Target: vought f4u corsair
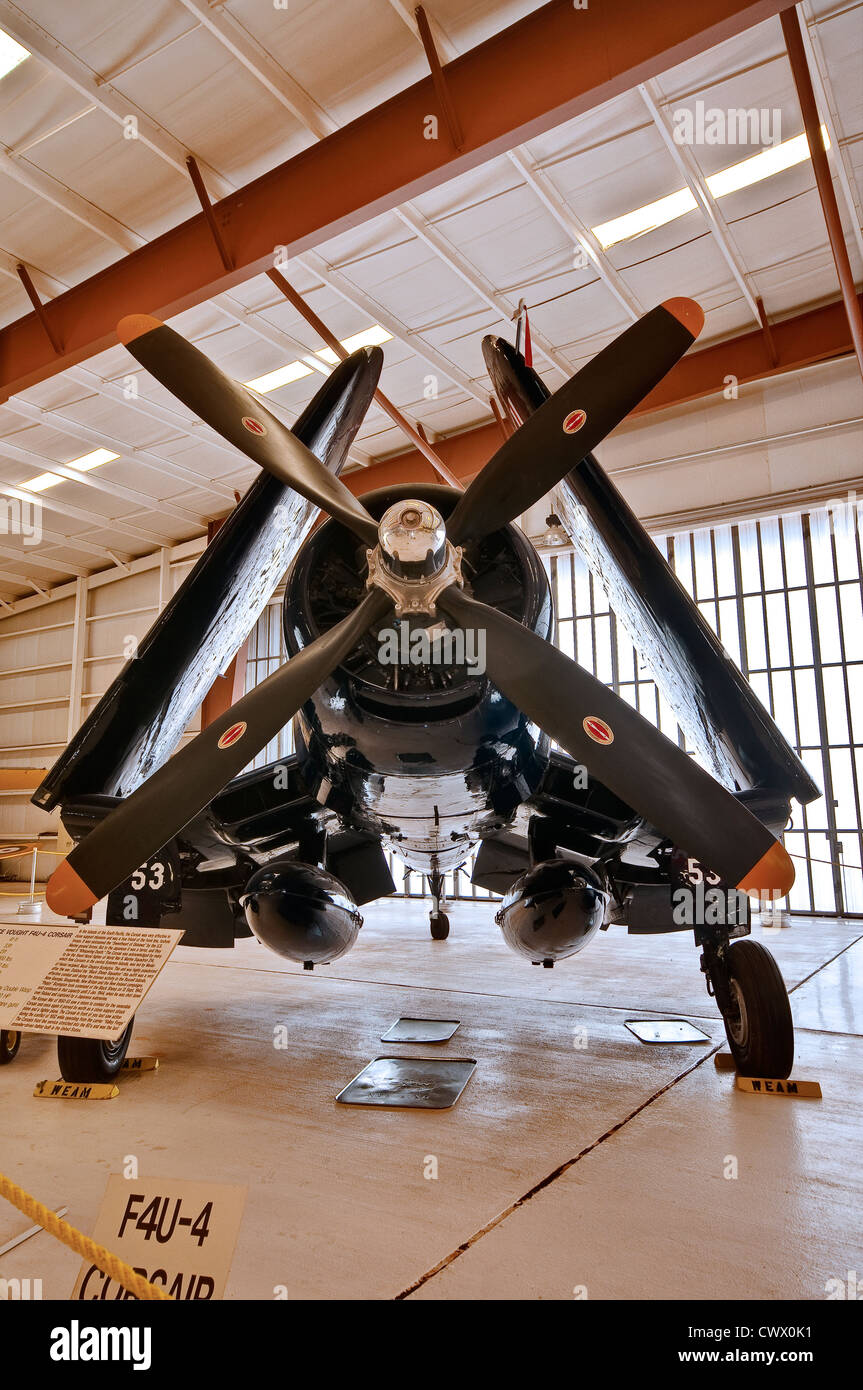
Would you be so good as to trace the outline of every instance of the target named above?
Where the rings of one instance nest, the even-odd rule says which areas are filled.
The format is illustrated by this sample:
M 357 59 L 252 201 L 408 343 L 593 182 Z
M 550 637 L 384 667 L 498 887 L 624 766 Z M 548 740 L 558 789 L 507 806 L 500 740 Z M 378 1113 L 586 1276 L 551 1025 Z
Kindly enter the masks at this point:
M 138 925 L 175 924 L 185 929 L 184 945 L 229 946 L 250 932 L 279 954 L 310 966 L 340 957 L 357 939 L 362 905 L 394 891 L 385 848 L 429 879 L 432 936 L 444 938 L 443 875 L 474 856 L 473 881 L 504 895 L 497 917 L 507 943 L 533 963 L 547 966 L 578 951 L 605 924 L 624 921 L 632 933 L 681 930 L 673 905 L 682 887 L 720 889 L 725 909 L 690 919 L 708 988 L 721 1011 L 740 1072 L 785 1078 L 793 1061 L 793 1028 L 785 985 L 771 954 L 748 936 L 748 914 L 731 910 L 745 894 L 786 895 L 794 879 L 792 863 L 779 840 L 793 800 L 811 801 L 819 791 L 591 452 L 689 349 L 704 323 L 698 304 L 678 297 L 649 311 L 553 395 L 511 344 L 492 336 L 482 343 L 488 371 L 515 431 L 465 490 L 423 483 L 387 488 L 357 499 L 337 476 L 376 387 L 383 360 L 380 348 L 362 349 L 337 366 L 291 430 L 171 328 L 144 314 L 122 319 L 117 333 L 137 361 L 194 413 L 262 468 L 259 476 L 34 795 L 38 807 L 58 807 L 76 846 L 50 879 L 46 901 L 55 912 L 81 920 L 106 896 L 108 923 L 125 923 L 124 904 L 134 895 Z M 553 606 L 544 564 L 514 520 L 553 489 L 569 533 L 601 580 L 677 715 L 698 761 L 552 644 Z M 288 661 L 175 753 L 179 739 L 217 673 L 229 663 L 287 569 L 283 622 Z M 130 1030 L 115 1042 L 60 1038 L 61 1069 L 68 1080 L 104 1080 L 120 1068 Z M 292 719 L 296 752 L 269 767 L 242 771 Z

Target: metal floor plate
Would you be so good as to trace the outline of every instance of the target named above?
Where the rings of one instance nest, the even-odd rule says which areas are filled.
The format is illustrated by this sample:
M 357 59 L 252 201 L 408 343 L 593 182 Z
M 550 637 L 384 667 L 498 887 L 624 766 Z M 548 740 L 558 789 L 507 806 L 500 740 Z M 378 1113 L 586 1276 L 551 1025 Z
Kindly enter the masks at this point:
M 625 1027 L 642 1042 L 652 1044 L 703 1043 L 711 1041 L 711 1037 L 685 1019 L 652 1020 L 625 1020 Z
M 409 1017 L 400 1017 L 381 1037 L 382 1041 L 413 1043 L 435 1043 L 448 1041 L 459 1027 L 460 1021 L 456 1020 L 421 1019 Z
M 451 1108 L 459 1098 L 476 1066 L 475 1059 L 392 1057 L 378 1057 L 367 1065 L 336 1098 L 339 1103 L 352 1105 L 438 1109 Z

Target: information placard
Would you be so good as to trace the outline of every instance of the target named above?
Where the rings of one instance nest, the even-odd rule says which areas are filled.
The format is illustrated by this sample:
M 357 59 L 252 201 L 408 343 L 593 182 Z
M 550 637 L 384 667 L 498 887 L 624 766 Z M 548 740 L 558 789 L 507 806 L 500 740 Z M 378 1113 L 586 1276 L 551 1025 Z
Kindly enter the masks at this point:
M 0 924 L 0 1028 L 24 1031 L 114 1040 L 121 1034 L 172 953 L 183 933 L 180 929 L 113 927 L 90 925 L 33 926 Z
M 152 1178 L 132 1179 L 111 1175 L 91 1237 L 178 1301 L 213 1300 L 223 1296 L 245 1203 L 247 1187 L 197 1181 Z M 86 1262 L 81 1267 L 71 1299 L 121 1301 L 135 1297 L 97 1267 Z

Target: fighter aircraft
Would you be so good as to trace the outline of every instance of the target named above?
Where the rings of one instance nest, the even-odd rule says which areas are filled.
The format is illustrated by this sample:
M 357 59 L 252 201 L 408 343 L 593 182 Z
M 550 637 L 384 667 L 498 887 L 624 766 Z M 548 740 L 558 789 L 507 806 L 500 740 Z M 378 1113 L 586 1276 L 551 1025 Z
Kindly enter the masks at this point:
M 793 864 L 779 840 L 793 797 L 805 803 L 819 791 L 591 452 L 695 342 L 704 320 L 696 302 L 676 297 L 647 312 L 553 395 L 509 342 L 489 337 L 482 344 L 488 371 L 515 430 L 463 493 L 443 485 L 406 484 L 355 497 L 337 476 L 375 390 L 383 359 L 380 348 L 361 349 L 338 366 L 291 429 L 171 328 L 144 314 L 122 319 L 117 333 L 135 359 L 192 411 L 263 470 L 32 798 L 44 810 L 57 806 L 76 845 L 47 884 L 48 906 L 81 921 L 107 896 L 107 922 L 180 925 L 186 945 L 225 946 L 248 934 L 308 968 L 334 960 L 354 944 L 362 922 L 359 907 L 395 890 L 384 849 L 427 877 L 432 896 L 431 936 L 447 937 L 443 876 L 475 855 L 473 879 L 504 896 L 497 918 L 506 941 L 532 963 L 548 967 L 578 951 L 605 925 L 624 921 L 632 933 L 693 929 L 709 993 L 715 995 L 740 1072 L 785 1078 L 793 1061 L 793 1029 L 785 984 L 769 951 L 748 939 L 748 914 L 734 907 L 747 894 L 786 895 L 794 880 Z M 552 644 L 553 606 L 546 569 L 514 519 L 554 489 L 567 525 L 672 702 L 698 761 Z M 288 661 L 176 752 L 175 747 L 216 674 L 228 664 L 287 568 L 283 618 Z M 60 1066 L 67 1080 L 104 1080 L 120 1069 L 132 1025 L 116 1043 L 60 1038 Z M 242 771 L 292 719 L 296 753 L 263 768 Z M 705 909 L 706 891 L 716 888 L 721 908 Z

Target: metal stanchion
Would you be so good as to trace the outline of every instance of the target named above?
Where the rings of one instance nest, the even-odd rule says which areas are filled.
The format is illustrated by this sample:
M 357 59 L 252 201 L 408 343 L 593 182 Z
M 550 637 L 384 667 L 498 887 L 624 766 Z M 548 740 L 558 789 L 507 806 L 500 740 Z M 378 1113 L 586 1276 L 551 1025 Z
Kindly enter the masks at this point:
M 32 916 L 40 916 L 42 903 L 35 896 L 35 888 L 38 848 L 35 844 L 32 849 L 32 856 L 30 886 L 30 893 L 28 898 L 23 900 L 19 903 L 17 911 L 19 915 Z

